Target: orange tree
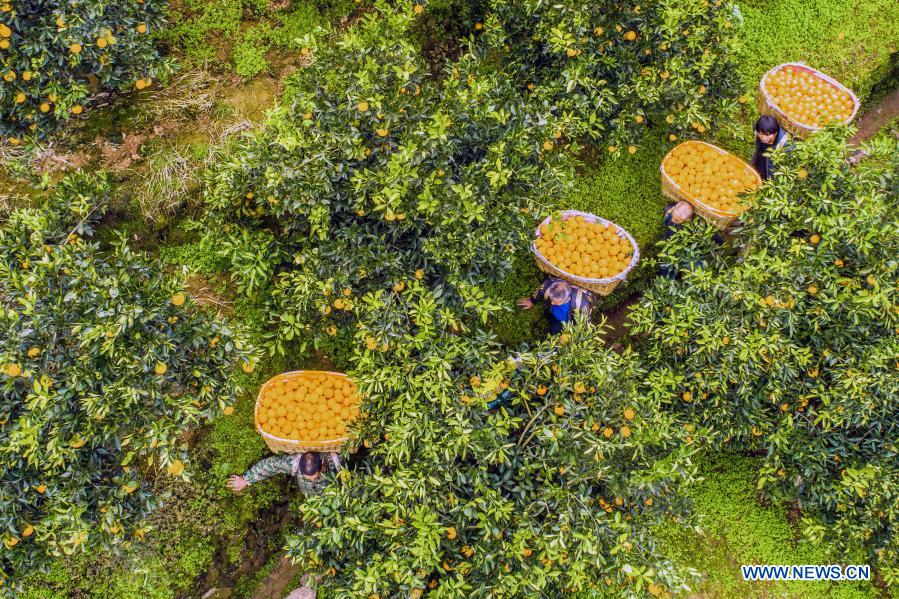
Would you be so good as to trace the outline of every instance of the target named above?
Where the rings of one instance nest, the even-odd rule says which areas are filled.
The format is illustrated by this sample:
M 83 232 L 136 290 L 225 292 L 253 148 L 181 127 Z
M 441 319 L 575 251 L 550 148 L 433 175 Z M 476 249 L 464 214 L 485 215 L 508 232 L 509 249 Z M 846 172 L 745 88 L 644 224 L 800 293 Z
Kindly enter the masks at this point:
M 568 120 L 543 103 L 525 103 L 504 74 L 468 55 L 448 66 L 441 80 L 433 78 L 407 31 L 422 15 L 410 5 L 399 9 L 379 1 L 363 20 L 332 45 L 315 49 L 311 39 L 305 52 L 313 54 L 312 64 L 295 75 L 282 104 L 262 131 L 249 135 L 211 174 L 207 191 L 207 243 L 214 244 L 230 261 L 236 281 L 246 292 L 270 291 L 267 310 L 273 332 L 271 350 L 284 351 L 284 341 L 318 338 L 318 344 L 327 342 L 329 334 L 345 336 L 349 311 L 360 294 L 418 278 L 441 286 L 449 298 L 459 298 L 459 287 L 496 277 L 508 269 L 514 249 L 525 244 L 539 200 L 559 189 L 564 159 L 559 140 Z
M 871 153 L 856 167 L 848 165 L 844 130 L 815 135 L 778 159 L 780 174 L 763 189 L 734 240 L 741 249 L 735 256 L 722 251 L 708 255 L 706 244 L 690 239 L 702 231 L 689 229 L 671 239 L 661 258 L 682 268 L 681 281 L 659 280 L 634 312 L 635 332 L 645 334 L 645 351 L 652 382 L 666 408 L 709 426 L 709 442 L 765 452 L 767 458 L 759 473 L 759 487 L 778 497 L 798 501 L 802 507 L 823 513 L 827 527 L 805 522 L 810 537 L 835 539 L 843 548 L 864 543 L 888 579 L 895 582 L 899 560 L 896 531 L 899 524 L 899 341 L 899 310 L 896 289 L 899 249 L 898 147 L 895 140 L 881 140 L 867 150 Z
M 627 2 L 605 0 L 600 2 L 523 0 L 492 0 L 482 29 L 483 45 L 524 91 L 539 101 L 546 101 L 575 116 L 576 132 L 595 142 L 606 142 L 609 152 L 634 151 L 648 126 L 666 131 L 672 141 L 685 130 L 703 132 L 727 118 L 736 104 L 739 82 L 731 57 L 733 49 L 733 3 L 721 0 L 688 0 L 681 2 L 631 0 Z
M 357 467 L 336 477 L 320 496 L 310 498 L 300 507 L 306 526 L 288 541 L 290 554 L 313 573 L 326 573 L 319 583 L 327 597 L 409 596 L 460 597 L 558 596 L 579 591 L 594 593 L 599 589 L 611 596 L 667 595 L 684 588 L 686 572 L 677 570 L 654 546 L 652 527 L 665 519 L 687 516 L 676 489 L 696 475 L 690 461 L 693 441 L 672 416 L 659 409 L 659 400 L 636 392 L 645 374 L 630 354 L 619 355 L 605 347 L 598 329 L 584 323 L 518 357 L 519 368 L 502 354 L 496 341 L 445 305 L 438 294 L 415 281 L 402 292 L 385 291 L 366 295 L 354 311 L 359 319 L 352 375 L 364 393 L 363 419 L 353 434 L 363 443 Z M 488 411 L 486 404 L 502 392 L 508 393 L 507 405 Z M 484 306 L 472 289 L 471 305 Z
M 56 0 L 7 0 L 0 4 L 0 139 L 18 145 L 22 136 L 47 131 L 60 121 L 82 113 L 87 97 L 100 89 L 124 90 L 141 89 L 151 84 L 159 66 L 159 58 L 151 34 L 160 27 L 166 2 L 158 0 L 82 0 L 78 2 L 60 2 Z
M 142 536 L 141 520 L 157 502 L 144 479 L 162 469 L 174 476 L 185 476 L 181 431 L 229 410 L 237 389 L 230 375 L 237 360 L 249 365 L 250 356 L 228 325 L 199 309 L 184 290 L 184 279 L 164 273 L 121 242 L 107 251 L 88 239 L 109 189 L 104 178 L 78 175 L 62 181 L 42 208 L 15 210 L 0 229 L 0 455 L 0 582 L 39 563 L 42 558 L 96 546 L 126 543 Z

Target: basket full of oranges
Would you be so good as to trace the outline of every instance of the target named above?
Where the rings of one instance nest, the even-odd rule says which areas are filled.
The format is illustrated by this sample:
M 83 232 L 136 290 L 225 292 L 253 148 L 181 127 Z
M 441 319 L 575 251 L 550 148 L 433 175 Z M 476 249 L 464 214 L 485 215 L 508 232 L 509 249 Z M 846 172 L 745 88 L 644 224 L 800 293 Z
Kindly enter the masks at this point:
M 760 175 L 746 162 L 714 145 L 695 140 L 689 140 L 673 148 L 664 158 L 661 165 L 662 194 L 675 200 L 685 200 L 692 204 L 700 215 L 720 229 L 728 227 L 747 208 L 740 195 L 758 190 L 762 183 Z
M 774 116 L 783 128 L 792 134 L 803 138 L 819 130 L 832 121 L 848 123 L 854 119 L 861 103 L 852 91 L 834 79 L 819 71 L 802 63 L 784 63 L 769 70 L 761 79 L 758 100 L 760 114 Z
M 547 217 L 539 226 L 531 246 L 539 270 L 565 280 L 572 284 L 600 295 L 608 295 L 620 284 L 639 261 L 639 246 L 629 233 L 616 224 L 589 213 L 571 210 L 562 211 L 560 218 Z
M 343 373 L 320 371 L 293 371 L 277 375 L 266 382 L 260 389 L 255 406 L 254 419 L 257 430 L 273 452 L 296 453 L 311 451 L 326 452 L 339 452 L 347 439 L 346 432 L 348 424 L 358 416 L 361 399 L 353 382 Z

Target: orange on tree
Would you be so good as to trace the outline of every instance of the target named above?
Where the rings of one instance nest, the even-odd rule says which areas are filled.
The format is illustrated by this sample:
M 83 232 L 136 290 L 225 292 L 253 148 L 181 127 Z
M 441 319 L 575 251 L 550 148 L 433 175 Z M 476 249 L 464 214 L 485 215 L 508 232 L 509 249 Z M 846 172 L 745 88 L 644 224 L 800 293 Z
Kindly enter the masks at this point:
M 111 4 L 102 0 L 80 0 L 76 3 L 19 2 L 3 2 L 0 7 L 9 7 L 11 13 L 0 18 L 0 48 L 5 66 L 41 67 L 23 74 L 18 85 L 9 86 L 0 81 L 0 137 L 43 137 L 63 121 L 80 112 L 71 108 L 76 105 L 87 105 L 86 98 L 97 91 L 112 92 L 125 90 L 133 85 L 132 73 L 139 72 L 159 73 L 167 71 L 169 67 L 160 58 L 156 40 L 144 33 L 162 23 L 165 7 L 161 0 L 118 0 Z M 49 88 L 62 99 L 57 110 L 51 110 L 45 101 Z M 16 92 L 24 93 L 27 100 L 16 102 Z M 40 8 L 26 8 L 32 5 Z

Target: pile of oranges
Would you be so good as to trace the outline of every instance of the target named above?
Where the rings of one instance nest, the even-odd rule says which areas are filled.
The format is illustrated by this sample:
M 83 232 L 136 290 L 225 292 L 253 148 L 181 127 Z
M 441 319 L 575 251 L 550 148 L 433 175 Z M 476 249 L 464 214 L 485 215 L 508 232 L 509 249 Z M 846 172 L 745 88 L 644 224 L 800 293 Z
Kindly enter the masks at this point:
M 807 126 L 822 127 L 833 120 L 848 121 L 854 109 L 854 101 L 850 94 L 818 76 L 809 70 L 787 66 L 767 75 L 765 79 L 765 86 L 770 99 L 779 110 L 795 121 Z
M 538 239 L 534 242 L 537 250 L 552 264 L 568 273 L 581 277 L 595 279 L 612 277 L 621 273 L 629 266 L 633 252 L 632 244 L 627 238 L 619 235 L 615 225 L 590 221 L 579 215 L 559 221 L 550 221 L 540 225 Z
M 708 145 L 689 141 L 676 146 L 663 160 L 664 171 L 676 184 L 692 198 L 711 208 L 730 214 L 738 214 L 746 208 L 739 202 L 739 195 L 757 189 L 760 183 L 759 178 L 749 165 L 731 154 L 723 153 Z
M 259 399 L 256 418 L 263 431 L 282 439 L 313 442 L 338 440 L 345 435 L 348 423 L 358 416 L 361 399 L 353 382 L 344 376 L 322 372 L 310 373 L 282 374 L 266 384 Z

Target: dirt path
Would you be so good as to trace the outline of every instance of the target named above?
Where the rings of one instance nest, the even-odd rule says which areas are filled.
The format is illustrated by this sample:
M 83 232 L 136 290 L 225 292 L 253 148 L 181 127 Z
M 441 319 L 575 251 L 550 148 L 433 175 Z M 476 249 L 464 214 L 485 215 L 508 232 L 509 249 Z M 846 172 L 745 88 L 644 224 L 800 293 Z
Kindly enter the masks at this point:
M 620 303 L 611 310 L 602 314 L 606 320 L 606 330 L 604 337 L 606 343 L 612 345 L 622 337 L 628 333 L 629 315 L 630 310 L 642 297 L 642 293 L 636 293 Z
M 887 95 L 878 105 L 864 113 L 858 120 L 858 132 L 850 139 L 850 143 L 856 145 L 874 136 L 880 129 L 883 126 L 899 116 L 899 87 Z
M 288 588 L 299 572 L 299 566 L 292 563 L 285 553 L 277 564 L 253 594 L 252 599 L 283 599 L 292 589 Z

